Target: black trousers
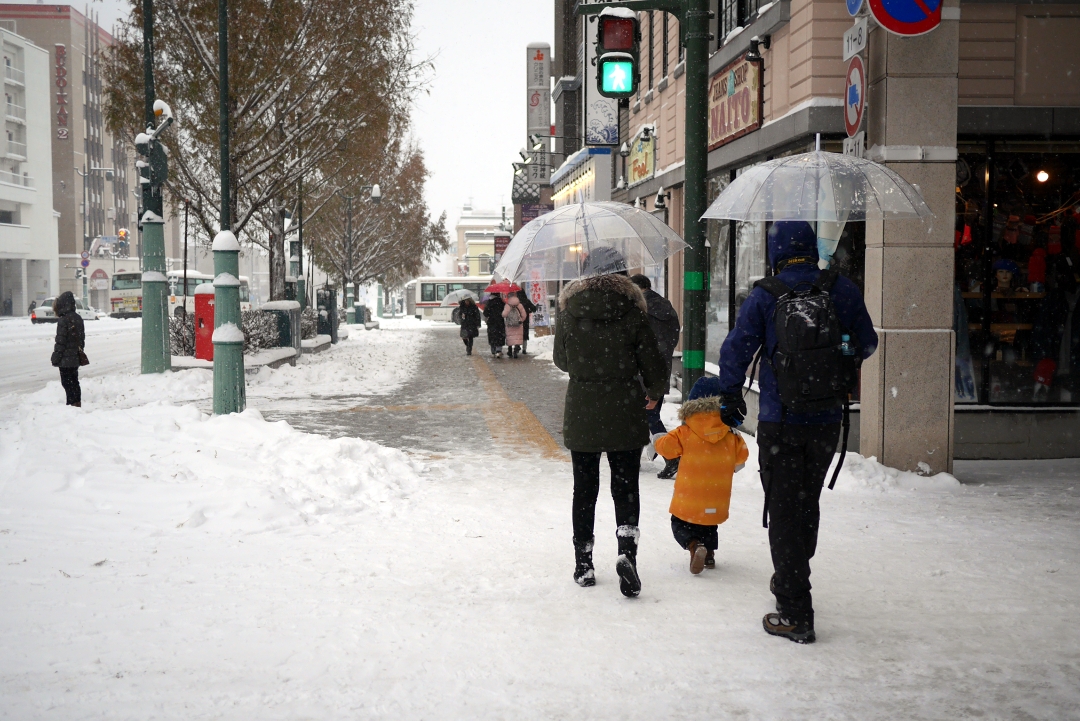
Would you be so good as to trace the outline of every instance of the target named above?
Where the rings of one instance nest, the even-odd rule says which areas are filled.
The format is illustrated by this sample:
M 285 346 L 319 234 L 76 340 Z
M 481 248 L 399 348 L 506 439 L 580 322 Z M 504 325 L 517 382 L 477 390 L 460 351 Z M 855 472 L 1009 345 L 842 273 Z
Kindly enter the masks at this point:
M 810 559 L 815 555 L 820 516 L 819 500 L 826 475 L 838 445 L 840 424 L 796 425 L 766 422 L 758 422 L 759 463 L 769 522 L 769 540 L 774 569 L 774 592 L 782 613 L 793 621 L 814 623 L 810 580 Z
M 471 352 L 473 346 L 474 338 L 470 336 L 462 338 L 464 344 L 467 350 Z
M 583 542 L 593 538 L 594 532 L 595 509 L 599 491 L 601 453 L 571 451 L 574 478 L 573 519 L 574 539 Z M 639 480 L 641 448 L 627 451 L 608 451 L 607 455 L 611 476 L 611 492 L 614 503 L 617 526 L 637 526 L 640 512 Z
M 684 549 L 688 549 L 690 542 L 696 540 L 704 544 L 707 549 L 715 551 L 718 547 L 718 525 L 703 525 L 691 523 L 671 515 L 671 526 L 674 538 Z
M 66 394 L 66 405 L 73 405 L 81 403 L 81 389 L 78 375 L 79 367 L 66 368 L 62 367 L 59 369 L 61 382 Z

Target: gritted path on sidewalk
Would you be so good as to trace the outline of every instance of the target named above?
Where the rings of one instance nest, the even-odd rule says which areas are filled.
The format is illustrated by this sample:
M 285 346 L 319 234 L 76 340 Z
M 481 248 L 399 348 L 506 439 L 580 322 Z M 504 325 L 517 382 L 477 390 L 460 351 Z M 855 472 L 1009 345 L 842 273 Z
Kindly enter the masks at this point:
M 549 362 L 528 354 L 515 359 L 493 358 L 487 348 L 483 329 L 471 356 L 467 356 L 456 325 L 436 324 L 426 329 L 419 351 L 419 366 L 413 376 L 402 388 L 388 395 L 356 397 L 356 405 L 340 408 L 323 411 L 268 411 L 263 414 L 270 420 L 284 419 L 300 430 L 335 437 L 356 437 L 403 450 L 435 455 L 473 451 L 482 454 L 536 454 L 552 460 L 569 460 L 569 454 L 562 445 L 562 418 L 567 379 Z

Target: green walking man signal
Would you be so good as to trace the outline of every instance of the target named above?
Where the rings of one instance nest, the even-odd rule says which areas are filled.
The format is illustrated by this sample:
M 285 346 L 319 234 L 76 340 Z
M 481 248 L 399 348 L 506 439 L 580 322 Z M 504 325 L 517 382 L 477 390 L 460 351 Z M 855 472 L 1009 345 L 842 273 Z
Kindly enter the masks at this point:
M 611 98 L 628 98 L 637 92 L 639 80 L 638 65 L 638 47 L 641 36 L 636 13 L 620 8 L 603 9 L 598 18 L 599 26 L 597 36 L 597 85 L 599 93 L 603 96 Z

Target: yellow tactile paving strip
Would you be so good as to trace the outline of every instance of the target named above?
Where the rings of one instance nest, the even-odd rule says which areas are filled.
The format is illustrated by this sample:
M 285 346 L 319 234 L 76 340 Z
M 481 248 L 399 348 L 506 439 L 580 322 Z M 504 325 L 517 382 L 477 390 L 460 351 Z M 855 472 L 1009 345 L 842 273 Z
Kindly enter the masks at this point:
M 493 439 L 503 445 L 518 449 L 524 452 L 539 453 L 546 458 L 567 461 L 567 455 L 525 403 L 512 401 L 483 357 L 479 355 L 472 355 L 473 365 L 488 398 L 488 403 L 481 409 Z

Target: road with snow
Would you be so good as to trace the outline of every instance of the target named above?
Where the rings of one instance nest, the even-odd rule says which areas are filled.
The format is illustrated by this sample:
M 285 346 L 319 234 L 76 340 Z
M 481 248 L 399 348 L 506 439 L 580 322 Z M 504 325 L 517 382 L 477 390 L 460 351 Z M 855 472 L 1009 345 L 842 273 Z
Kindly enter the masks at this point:
M 56 328 L 54 324 L 33 324 L 25 318 L 0 319 L 0 396 L 14 392 L 31 392 L 41 389 L 50 381 L 59 379 L 58 371 L 49 364 Z M 92 363 L 80 371 L 81 377 L 97 377 L 139 367 L 141 347 L 141 319 L 103 319 L 85 322 L 87 338 L 85 350 Z

